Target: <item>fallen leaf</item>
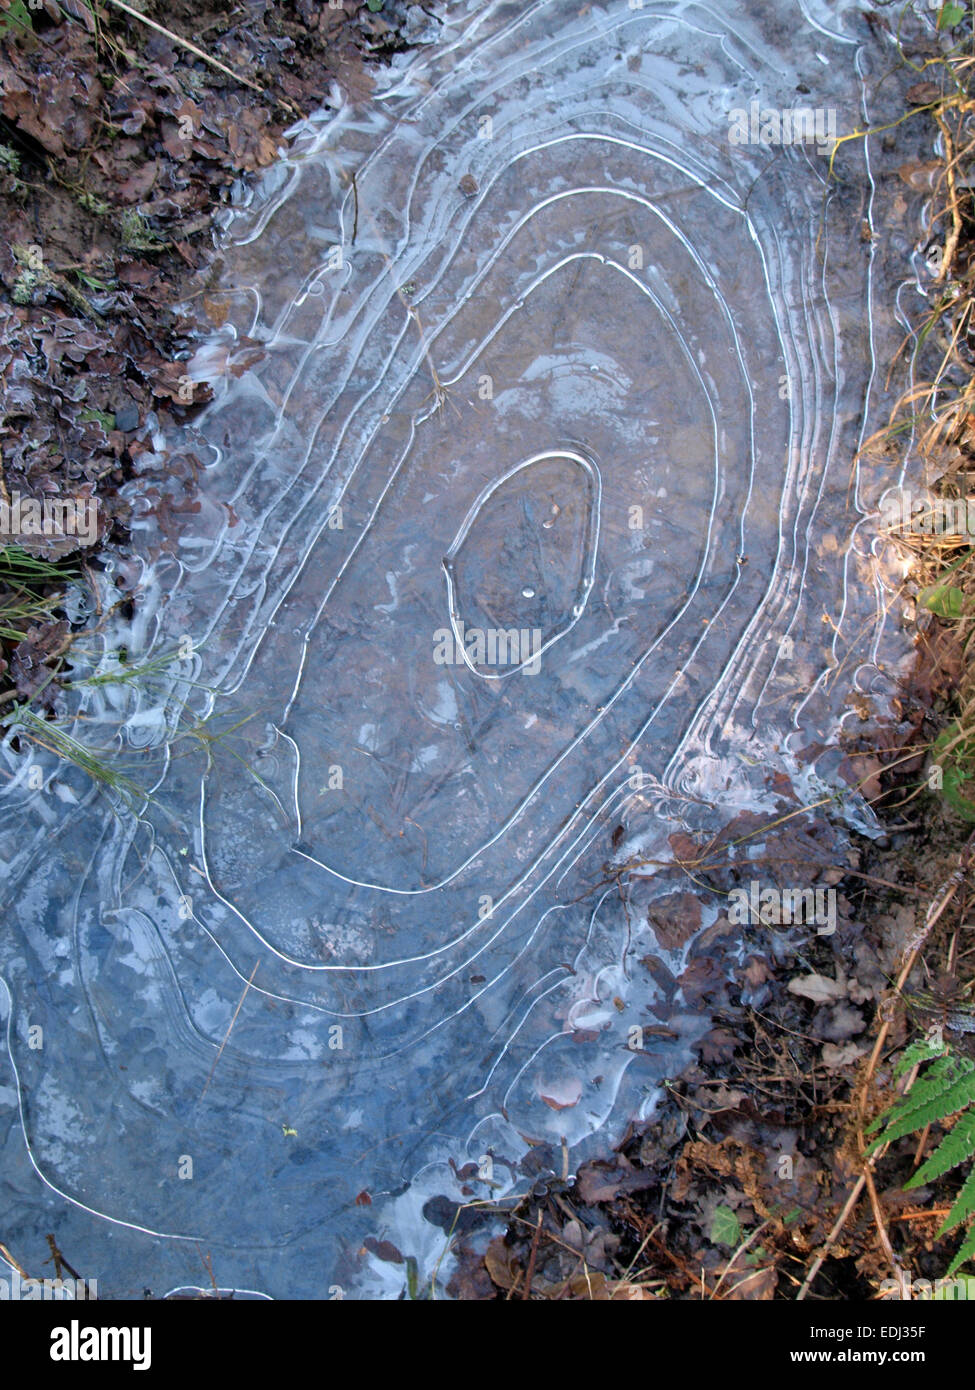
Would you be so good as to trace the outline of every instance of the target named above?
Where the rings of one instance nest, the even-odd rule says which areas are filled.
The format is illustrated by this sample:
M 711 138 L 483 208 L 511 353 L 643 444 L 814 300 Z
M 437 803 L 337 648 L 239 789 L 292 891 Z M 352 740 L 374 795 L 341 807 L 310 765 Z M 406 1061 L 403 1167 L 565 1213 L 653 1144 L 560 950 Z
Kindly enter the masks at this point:
M 504 1236 L 496 1236 L 490 1243 L 484 1255 L 484 1264 L 494 1284 L 504 1290 L 510 1290 L 519 1278 L 521 1271 L 513 1252 L 506 1243 Z
M 382 1241 L 370 1236 L 363 1241 L 363 1247 L 383 1262 L 389 1263 L 404 1264 L 404 1257 L 397 1247 L 388 1241 Z
M 789 992 L 808 999 L 817 1004 L 829 1003 L 846 996 L 848 987 L 845 980 L 841 982 L 820 974 L 814 973 L 791 980 L 787 987 Z
M 609 1284 L 609 1293 L 611 1301 L 659 1301 L 653 1292 L 641 1285 L 621 1280 L 615 1284 Z
M 906 100 L 913 105 L 925 105 L 940 100 L 942 96 L 941 88 L 933 82 L 919 82 L 908 88 L 905 94 Z
M 622 1154 L 617 1154 L 612 1161 L 595 1160 L 584 1163 L 579 1168 L 576 1181 L 576 1193 L 583 1204 L 592 1205 L 612 1200 L 619 1195 L 647 1188 L 654 1182 L 651 1172 L 634 1167 Z
M 826 1068 L 832 1071 L 841 1070 L 853 1064 L 866 1054 L 868 1048 L 860 1046 L 853 1042 L 847 1042 L 839 1045 L 827 1042 L 822 1048 L 821 1059 Z
M 768 1301 L 774 1298 L 778 1282 L 778 1272 L 772 1267 L 746 1272 L 741 1253 L 738 1255 L 726 1274 L 721 1292 L 724 1299 L 734 1301 Z
M 546 1088 L 540 1091 L 540 1097 L 543 1102 L 552 1109 L 558 1111 L 574 1107 L 579 1103 L 583 1092 L 582 1082 L 577 1078 L 569 1078 L 560 1082 L 550 1083 L 541 1083 Z

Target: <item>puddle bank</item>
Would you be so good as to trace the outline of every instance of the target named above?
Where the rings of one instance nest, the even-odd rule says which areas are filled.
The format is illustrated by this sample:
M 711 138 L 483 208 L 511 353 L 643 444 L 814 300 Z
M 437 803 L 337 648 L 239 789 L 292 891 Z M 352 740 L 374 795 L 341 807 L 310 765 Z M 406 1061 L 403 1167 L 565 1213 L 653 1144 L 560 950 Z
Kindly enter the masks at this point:
M 493 1198 L 550 1171 L 560 1177 L 652 1108 L 707 1034 L 743 938 L 721 896 L 755 879 L 771 821 L 827 801 L 836 825 L 876 828 L 836 737 L 885 715 L 908 649 L 884 611 L 898 576 L 874 550 L 884 475 L 853 457 L 889 407 L 883 376 L 906 328 L 891 309 L 911 249 L 882 141 L 842 146 L 832 187 L 827 155 L 768 118 L 814 96 L 842 134 L 901 110 L 894 81 L 877 96 L 867 77 L 890 60 L 852 6 L 739 6 L 720 18 L 703 5 L 609 6 L 454 6 L 441 45 L 394 68 L 372 102 L 311 123 L 228 230 L 225 271 L 210 296 L 222 325 L 193 368 L 215 395 L 197 426 L 156 445 L 200 462 L 191 513 L 178 512 L 182 480 L 129 486 L 145 598 L 121 641 L 153 674 L 134 683 L 109 658 L 85 671 L 78 734 L 121 740 L 118 764 L 149 793 L 140 815 L 111 818 L 84 778 L 6 741 L 12 936 L 0 949 L 8 1028 L 7 1139 L 18 1203 L 10 1229 L 32 1231 L 53 1201 L 62 1245 L 89 1249 L 101 1285 L 185 1284 L 202 1243 L 219 1283 L 281 1295 L 398 1294 L 405 1274 L 363 1245 L 387 1237 L 427 1280 L 442 1257 L 455 1202 Z M 761 886 L 801 894 L 844 852 L 842 830 L 795 813 L 790 844 Z M 699 896 L 687 889 L 687 870 L 716 839 L 735 861 Z M 757 100 L 759 141 L 730 139 Z

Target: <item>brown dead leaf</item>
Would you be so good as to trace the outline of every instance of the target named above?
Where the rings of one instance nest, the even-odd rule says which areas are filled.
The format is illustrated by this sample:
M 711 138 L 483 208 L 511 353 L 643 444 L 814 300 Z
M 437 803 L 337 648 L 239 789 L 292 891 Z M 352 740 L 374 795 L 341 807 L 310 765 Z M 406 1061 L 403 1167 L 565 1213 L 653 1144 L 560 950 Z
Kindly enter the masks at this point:
M 124 203 L 131 204 L 141 202 L 153 187 L 159 174 L 159 166 L 158 161 L 153 160 L 132 171 L 126 179 L 117 185 L 117 189 L 119 200 Z
M 941 99 L 942 93 L 941 88 L 933 82 L 919 82 L 908 88 L 905 94 L 906 100 L 913 105 L 927 105 Z
M 669 843 L 674 855 L 676 862 L 685 864 L 695 861 L 701 855 L 701 848 L 694 838 L 683 832 L 676 832 L 669 837 Z
M 848 1042 L 838 1045 L 834 1043 L 826 1042 L 822 1048 L 821 1059 L 824 1066 L 831 1071 L 838 1071 L 856 1063 L 859 1059 L 865 1055 L 868 1049 L 853 1042 Z
M 496 1236 L 490 1243 L 484 1255 L 484 1263 L 492 1280 L 497 1287 L 507 1291 L 513 1288 L 520 1279 L 522 1272 L 513 1252 L 507 1244 L 503 1236 Z
M 730 1060 L 734 1055 L 740 1041 L 729 1029 L 717 1027 L 710 1030 L 700 1041 L 697 1045 L 701 1061 L 707 1064 L 722 1064 Z
M 652 1291 L 641 1285 L 622 1280 L 609 1285 L 609 1293 L 611 1301 L 659 1301 L 656 1294 Z
M 385 1240 L 381 1241 L 369 1235 L 363 1242 L 363 1247 L 382 1261 L 388 1263 L 402 1264 L 405 1262 L 402 1254 L 395 1245 Z
M 702 921 L 702 906 L 697 897 L 690 893 L 674 893 L 660 899 L 650 905 L 647 911 L 647 920 L 659 943 L 664 949 L 673 950 L 679 949 L 700 928 Z
M 212 325 L 220 329 L 226 321 L 229 313 L 229 300 L 203 295 L 203 301 L 204 309 Z
M 230 150 L 239 167 L 251 171 L 266 166 L 274 160 L 277 150 L 277 143 L 266 130 L 268 114 L 256 108 L 244 108 L 237 115 L 235 121 L 227 128 L 227 139 Z
M 550 1108 L 557 1111 L 572 1108 L 578 1104 L 582 1096 L 583 1091 L 582 1082 L 577 1078 L 568 1078 L 557 1082 L 542 1083 L 545 1089 L 540 1090 L 540 1099 Z
M 611 1297 L 610 1288 L 605 1275 L 598 1271 L 582 1271 L 572 1277 L 563 1288 L 567 1289 L 567 1297 L 577 1301 L 610 1301 Z
M 359 55 L 353 52 L 342 57 L 336 73 L 337 80 L 350 105 L 358 105 L 364 102 L 372 95 L 374 80 Z
M 848 987 L 846 980 L 838 981 L 817 973 L 811 974 L 791 980 L 786 987 L 790 993 L 806 998 L 817 1004 L 831 1003 L 846 996 Z
M 576 1191 L 581 1202 L 589 1206 L 610 1201 L 618 1196 L 644 1189 L 652 1185 L 654 1177 L 648 1171 L 635 1167 L 621 1154 L 616 1154 L 612 1160 L 595 1160 L 584 1163 L 579 1168 L 576 1181 Z
M 939 160 L 922 162 L 918 161 L 912 161 L 899 166 L 897 172 L 902 181 L 915 191 L 923 192 L 928 191 L 935 187 L 938 179 L 943 173 L 944 166 Z
M 726 1301 L 769 1301 L 774 1297 L 778 1283 L 778 1272 L 772 1267 L 753 1269 L 747 1263 L 749 1251 L 740 1251 L 735 1256 L 723 1278 L 720 1295 Z

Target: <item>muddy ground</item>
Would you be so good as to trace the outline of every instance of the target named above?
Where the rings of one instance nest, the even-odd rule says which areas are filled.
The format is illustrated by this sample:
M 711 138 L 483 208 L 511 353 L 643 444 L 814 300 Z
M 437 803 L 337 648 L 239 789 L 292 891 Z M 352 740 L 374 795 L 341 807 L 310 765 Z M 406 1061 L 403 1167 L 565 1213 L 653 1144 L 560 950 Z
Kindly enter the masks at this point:
M 964 658 L 949 628 L 931 617 L 918 639 L 918 666 L 883 744 L 848 748 L 849 781 L 865 783 L 889 835 L 840 852 L 823 819 L 802 815 L 785 786 L 779 827 L 735 823 L 716 845 L 674 845 L 689 869 L 688 890 L 652 910 L 659 939 L 679 946 L 700 922 L 700 894 L 726 891 L 741 879 L 729 849 L 735 837 L 760 835 L 767 874 L 786 883 L 828 882 L 840 896 L 840 922 L 834 935 L 798 938 L 773 927 L 752 928 L 732 983 L 709 964 L 706 950 L 725 934 L 731 951 L 743 928 L 719 919 L 680 982 L 682 992 L 716 1018 L 693 1067 L 670 1085 L 652 1123 L 566 1184 L 545 1180 L 512 1212 L 507 1234 L 485 1246 L 483 1213 L 468 1207 L 443 1218 L 462 1246 L 452 1291 L 460 1298 L 563 1298 L 794 1299 L 822 1256 L 805 1296 L 829 1300 L 871 1299 L 898 1266 L 933 1280 L 943 1274 L 957 1243 L 934 1238 L 960 1182 L 952 1175 L 906 1195 L 901 1188 L 920 1155 L 916 1137 L 892 1145 L 840 1228 L 833 1230 L 862 1171 L 863 1128 L 891 1097 L 891 1059 L 907 1040 L 946 1018 L 970 974 L 969 881 L 960 880 L 898 1001 L 890 992 L 906 947 L 957 867 L 971 827 L 921 787 L 926 750 L 947 719 Z M 183 374 L 195 334 L 206 328 L 214 214 L 276 157 L 284 133 L 300 116 L 327 104 L 333 82 L 353 101 L 369 99 L 372 63 L 409 44 L 431 21 L 422 5 L 393 0 L 326 5 L 314 0 L 251 0 L 140 6 L 151 19 L 201 47 L 233 77 L 108 3 L 0 0 L 0 352 L 3 497 L 87 496 L 98 499 L 98 543 L 81 554 L 70 542 L 32 541 L 28 547 L 75 570 L 125 550 L 129 517 L 118 487 L 143 472 L 152 428 L 184 420 L 207 399 L 205 386 L 187 387 Z M 0 698 L 53 700 L 70 624 L 54 603 L 46 620 L 26 622 L 1 642 Z M 648 956 L 642 964 L 667 989 L 664 962 Z M 885 1045 L 874 1059 L 874 1041 L 886 1021 Z

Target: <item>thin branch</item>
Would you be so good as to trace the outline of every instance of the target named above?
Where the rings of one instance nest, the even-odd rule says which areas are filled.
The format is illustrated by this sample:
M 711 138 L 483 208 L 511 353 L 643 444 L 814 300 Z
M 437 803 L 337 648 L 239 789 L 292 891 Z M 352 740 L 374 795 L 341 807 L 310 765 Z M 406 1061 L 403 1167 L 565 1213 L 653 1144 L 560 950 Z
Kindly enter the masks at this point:
M 207 1093 L 215 1071 L 216 1066 L 225 1047 L 258 968 L 260 962 L 256 962 L 229 1024 L 226 1033 L 214 1060 L 200 1098 L 203 1099 Z
M 253 81 L 237 73 L 189 41 L 182 38 L 120 0 L 108 0 L 108 3 L 190 52 L 203 61 L 232 79 L 246 86 L 261 95 L 265 95 L 264 89 Z

